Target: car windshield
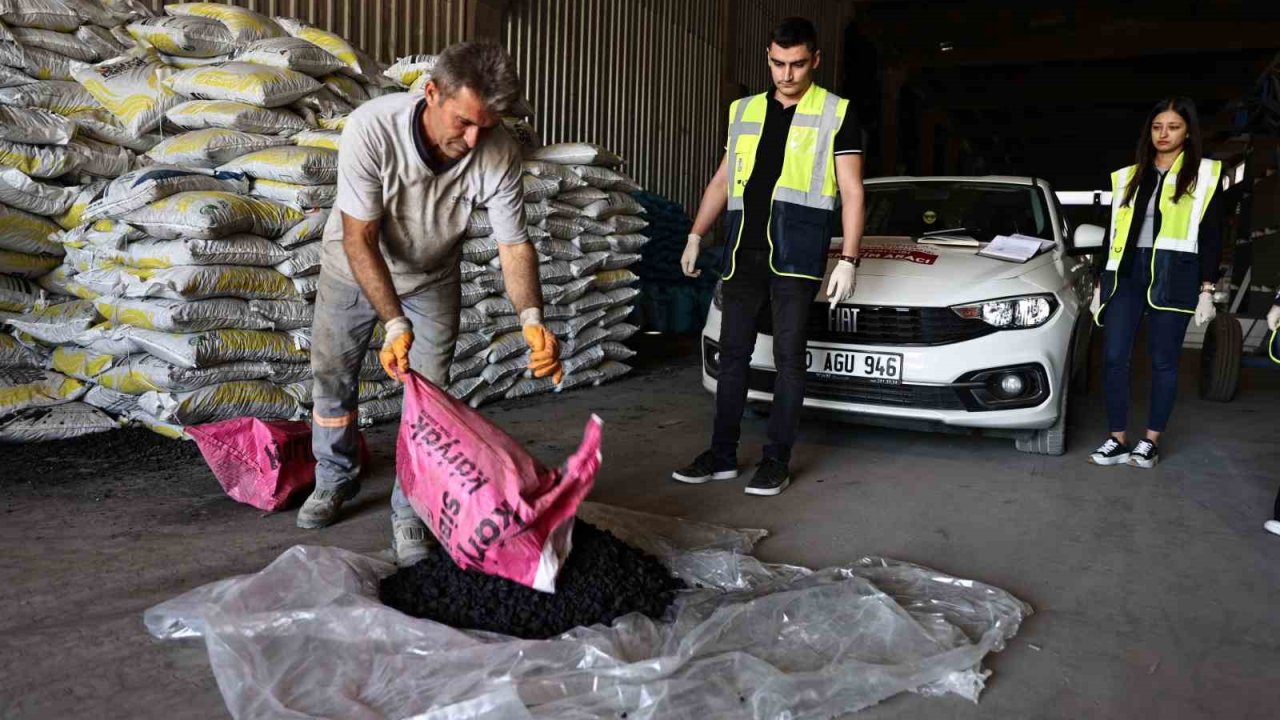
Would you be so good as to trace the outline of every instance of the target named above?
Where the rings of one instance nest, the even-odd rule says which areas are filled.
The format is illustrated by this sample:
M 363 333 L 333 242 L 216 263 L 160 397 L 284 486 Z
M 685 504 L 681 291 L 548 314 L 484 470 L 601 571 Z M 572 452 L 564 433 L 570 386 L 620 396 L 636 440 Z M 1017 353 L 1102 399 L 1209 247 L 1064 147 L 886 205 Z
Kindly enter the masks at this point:
M 917 236 L 948 230 L 986 242 L 998 235 L 1022 234 L 1048 239 L 1054 239 L 1052 222 L 1042 193 L 1038 187 L 968 181 L 930 181 L 876 184 L 866 186 L 866 235 Z

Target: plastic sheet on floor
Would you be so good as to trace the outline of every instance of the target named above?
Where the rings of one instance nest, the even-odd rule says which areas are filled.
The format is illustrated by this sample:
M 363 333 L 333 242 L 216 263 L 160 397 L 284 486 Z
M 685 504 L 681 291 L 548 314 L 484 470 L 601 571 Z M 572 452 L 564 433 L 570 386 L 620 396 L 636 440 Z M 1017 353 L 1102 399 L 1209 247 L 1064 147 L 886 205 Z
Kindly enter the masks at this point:
M 350 720 L 405 718 L 413 720 L 632 718 L 707 720 L 711 718 L 828 718 L 872 705 L 900 693 L 955 694 L 976 702 L 984 684 L 983 656 L 1003 648 L 1032 608 L 1001 589 L 895 560 L 872 558 L 817 571 L 759 561 L 749 554 L 765 531 L 732 529 L 583 503 L 578 516 L 663 559 L 689 585 L 660 621 L 632 613 L 608 627 L 579 628 L 552 640 L 532 641 L 457 629 L 401 614 L 377 601 L 378 580 L 396 569 L 385 561 L 331 547 L 295 546 L 260 572 L 209 584 L 146 611 L 146 627 L 157 639 L 202 638 L 228 708 L 236 719 L 341 717 Z

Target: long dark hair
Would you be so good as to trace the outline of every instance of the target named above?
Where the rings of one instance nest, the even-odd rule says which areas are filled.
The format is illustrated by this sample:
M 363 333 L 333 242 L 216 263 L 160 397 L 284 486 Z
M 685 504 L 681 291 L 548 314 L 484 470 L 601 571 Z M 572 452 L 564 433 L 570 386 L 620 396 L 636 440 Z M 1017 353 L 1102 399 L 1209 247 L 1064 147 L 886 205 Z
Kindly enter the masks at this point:
M 1183 147 L 1183 161 L 1177 177 L 1174 201 L 1178 200 L 1195 185 L 1203 152 L 1199 119 L 1194 102 L 1190 98 L 1178 96 L 1163 99 L 1150 110 L 1138 138 L 1136 154 L 1136 173 L 1126 190 L 1122 205 L 1127 207 L 1131 205 L 1139 187 L 1154 171 L 1152 167 L 1156 151 L 1151 139 L 1151 126 L 1157 116 L 1166 111 L 1176 112 L 1186 124 L 1187 137 Z

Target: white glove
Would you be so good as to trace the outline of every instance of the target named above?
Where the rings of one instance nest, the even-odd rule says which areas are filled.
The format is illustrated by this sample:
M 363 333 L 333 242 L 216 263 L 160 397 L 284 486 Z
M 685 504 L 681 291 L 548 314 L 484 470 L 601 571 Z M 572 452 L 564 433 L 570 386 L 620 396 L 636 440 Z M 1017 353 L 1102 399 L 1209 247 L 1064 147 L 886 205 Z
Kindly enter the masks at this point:
M 1194 315 L 1194 317 L 1197 327 L 1202 327 L 1212 320 L 1216 315 L 1216 309 L 1213 303 L 1213 293 L 1210 291 L 1202 291 L 1199 296 L 1199 300 Z
M 1096 316 L 1101 306 L 1100 299 L 1100 285 L 1094 287 L 1092 298 L 1090 305 L 1090 314 Z
M 1266 317 L 1266 322 L 1269 329 L 1275 331 L 1280 325 L 1280 304 L 1272 306 Z
M 696 269 L 696 262 L 699 255 L 701 236 L 694 233 L 690 233 L 687 239 L 687 243 L 680 262 L 683 273 L 689 277 L 695 278 L 700 276 L 701 270 Z
M 856 268 L 853 263 L 846 260 L 840 260 L 832 273 L 828 284 L 827 297 L 833 310 L 840 303 L 846 301 L 852 297 L 856 283 Z

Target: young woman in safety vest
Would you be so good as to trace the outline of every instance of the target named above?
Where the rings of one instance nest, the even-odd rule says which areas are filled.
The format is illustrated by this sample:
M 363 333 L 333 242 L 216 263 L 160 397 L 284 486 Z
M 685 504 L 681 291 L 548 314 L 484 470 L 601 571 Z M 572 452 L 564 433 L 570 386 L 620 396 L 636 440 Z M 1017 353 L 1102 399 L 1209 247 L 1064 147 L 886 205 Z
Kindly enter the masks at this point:
M 1213 292 L 1221 253 L 1220 192 L 1221 162 L 1203 158 L 1199 122 L 1194 103 L 1185 97 L 1164 99 L 1152 108 L 1140 133 L 1135 164 L 1111 174 L 1112 206 L 1108 249 L 1091 308 L 1096 323 L 1102 328 L 1105 363 L 1104 388 L 1110 436 L 1088 459 L 1095 464 L 1152 468 L 1158 461 L 1159 441 L 1174 406 L 1179 359 L 1187 325 L 1193 318 L 1200 327 L 1214 318 Z M 1130 358 L 1137 330 L 1145 314 L 1148 326 L 1148 347 L 1153 366 L 1149 416 L 1145 438 L 1132 447 L 1126 441 L 1129 398 Z

